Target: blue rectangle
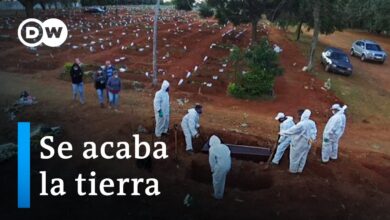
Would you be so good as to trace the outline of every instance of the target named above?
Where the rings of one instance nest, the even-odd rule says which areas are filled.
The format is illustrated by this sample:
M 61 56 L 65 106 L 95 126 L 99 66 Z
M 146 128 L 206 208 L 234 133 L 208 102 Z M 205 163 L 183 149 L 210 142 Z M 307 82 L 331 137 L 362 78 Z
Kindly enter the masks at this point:
M 18 180 L 17 178 L 18 184 L 18 208 L 30 208 L 30 122 L 18 122 L 18 162 L 17 160 L 18 166 Z

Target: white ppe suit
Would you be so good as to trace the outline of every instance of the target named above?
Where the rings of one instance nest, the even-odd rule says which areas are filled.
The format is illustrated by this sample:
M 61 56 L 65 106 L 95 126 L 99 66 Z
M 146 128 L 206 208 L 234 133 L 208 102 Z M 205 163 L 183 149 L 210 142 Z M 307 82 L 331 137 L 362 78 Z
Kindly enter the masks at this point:
M 291 136 L 281 135 L 278 141 L 278 144 L 276 152 L 272 161 L 272 163 L 277 164 L 279 164 L 279 162 L 283 155 L 285 151 L 289 146 L 291 141 Z M 285 131 L 294 126 L 295 124 L 292 117 L 288 116 L 286 120 L 281 123 L 280 124 L 280 132 Z
M 286 131 L 281 132 L 281 135 L 291 136 L 290 158 L 290 162 L 289 171 L 292 173 L 301 173 L 303 170 L 306 162 L 307 156 L 309 152 L 311 147 L 311 143 L 316 139 L 317 131 L 315 122 L 309 119 L 311 114 L 310 110 L 306 109 L 303 113 L 301 117 L 301 121 Z
M 329 120 L 326 125 L 324 129 L 323 135 L 322 152 L 322 162 L 326 163 L 327 162 L 328 162 L 330 158 L 334 160 L 336 160 L 338 156 L 338 149 L 339 141 L 344 132 L 346 124 L 346 118 L 344 112 L 347 107 L 348 106 L 344 106 L 341 110 L 335 113 Z
M 221 144 L 220 140 L 217 136 L 213 135 L 209 141 L 210 148 L 209 149 L 209 161 L 212 174 L 214 193 L 214 198 L 218 199 L 222 199 L 223 197 L 225 185 L 226 176 L 231 168 L 231 161 L 230 150 L 227 145 Z
M 182 129 L 185 136 L 186 148 L 187 151 L 189 151 L 193 150 L 192 143 L 192 138 L 197 136 L 198 134 L 198 130 L 196 130 L 200 127 L 199 122 L 199 115 L 194 108 L 190 109 L 189 109 L 187 114 L 183 117 L 181 124 Z
M 170 106 L 169 95 L 168 91 L 166 91 L 169 86 L 169 82 L 165 80 L 163 82 L 160 90 L 156 92 L 154 100 L 154 110 L 156 123 L 155 132 L 156 137 L 161 137 L 162 133 L 167 133 L 169 128 Z

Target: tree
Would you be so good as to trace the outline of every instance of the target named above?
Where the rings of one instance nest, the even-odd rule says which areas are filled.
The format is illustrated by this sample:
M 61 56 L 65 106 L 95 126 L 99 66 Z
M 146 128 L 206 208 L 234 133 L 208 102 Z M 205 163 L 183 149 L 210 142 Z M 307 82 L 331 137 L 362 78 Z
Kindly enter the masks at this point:
M 36 0 L 19 0 L 19 1 L 25 8 L 25 12 L 27 17 L 33 17 L 34 15 L 34 6 L 39 2 Z
M 211 17 L 214 15 L 214 12 L 211 7 L 206 4 L 208 3 L 203 2 L 199 4 L 199 13 L 202 18 L 206 18 Z
M 228 89 L 228 93 L 238 98 L 255 98 L 272 95 L 275 77 L 282 74 L 283 70 L 279 66 L 278 56 L 266 39 L 262 39 L 260 43 L 253 46 L 244 52 L 237 47 L 233 47 L 230 57 L 230 60 L 234 61 L 235 69 L 237 78 L 234 82 L 229 84 Z M 243 74 L 238 68 L 241 63 L 244 64 L 249 71 Z
M 319 37 L 320 29 L 320 15 L 321 1 L 317 0 L 319 1 L 314 1 L 313 10 L 313 27 L 314 29 L 313 34 L 310 51 L 309 56 L 309 61 L 307 66 L 307 70 L 310 71 L 314 68 L 315 56 L 315 52 L 317 45 Z
M 296 40 L 298 41 L 300 38 L 302 27 L 304 23 L 308 23 L 312 18 L 312 14 L 311 12 L 313 8 L 309 7 L 310 0 L 291 0 L 289 1 L 282 1 L 278 4 L 281 6 L 276 9 L 273 15 L 273 22 L 277 22 L 280 26 L 285 27 L 292 25 L 293 26 L 297 26 L 296 31 Z
M 174 0 L 172 1 L 175 6 L 176 9 L 179 10 L 191 11 L 193 7 L 193 5 L 195 2 L 195 0 Z
M 347 26 L 351 28 L 356 28 L 378 33 L 384 33 L 390 31 L 390 1 L 386 0 L 347 0 L 345 14 L 347 22 Z
M 236 26 L 240 24 L 250 23 L 252 27 L 252 41 L 255 45 L 257 38 L 257 27 L 258 23 L 261 18 L 262 14 L 271 15 L 272 11 L 278 4 L 280 0 L 207 0 L 207 4 L 208 4 L 216 9 L 216 17 L 221 25 L 229 21 L 233 23 Z
M 330 34 L 337 30 L 342 30 L 345 26 L 345 12 L 346 2 L 343 0 L 291 0 L 286 2 L 279 12 L 275 19 L 280 23 L 287 25 L 297 25 L 297 35 L 296 39 L 299 40 L 302 24 L 307 24 L 309 30 L 313 28 L 313 35 L 309 55 L 309 59 L 307 67 L 308 72 L 313 69 L 315 61 L 315 52 L 318 42 L 319 34 Z
M 152 83 L 155 87 L 157 84 L 157 76 L 158 72 L 157 61 L 158 57 L 157 56 L 157 43 L 158 33 L 157 35 L 158 29 L 158 21 L 160 6 L 160 0 L 157 0 L 157 2 L 155 8 L 154 24 L 153 35 L 153 81 Z

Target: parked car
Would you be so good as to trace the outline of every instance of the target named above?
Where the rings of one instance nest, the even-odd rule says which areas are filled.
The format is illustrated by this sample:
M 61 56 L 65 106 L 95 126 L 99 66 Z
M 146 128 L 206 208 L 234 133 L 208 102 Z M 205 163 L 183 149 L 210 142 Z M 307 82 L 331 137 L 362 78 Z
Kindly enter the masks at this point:
M 341 49 L 329 47 L 325 49 L 322 53 L 321 58 L 321 62 L 324 66 L 325 67 L 325 71 L 339 73 L 344 75 L 348 75 L 348 76 L 352 74 L 353 67 L 347 54 L 342 51 Z
M 358 40 L 353 43 L 352 46 L 350 53 L 351 53 L 351 56 L 358 56 L 360 57 L 362 61 L 370 60 L 373 61 L 377 61 L 383 64 L 385 61 L 387 57 L 387 55 L 385 51 L 383 51 L 379 44 L 375 43 L 374 41 L 366 40 Z
M 106 13 L 107 9 L 106 11 L 106 7 L 92 6 L 94 7 L 89 7 L 84 9 L 84 13 L 102 14 Z

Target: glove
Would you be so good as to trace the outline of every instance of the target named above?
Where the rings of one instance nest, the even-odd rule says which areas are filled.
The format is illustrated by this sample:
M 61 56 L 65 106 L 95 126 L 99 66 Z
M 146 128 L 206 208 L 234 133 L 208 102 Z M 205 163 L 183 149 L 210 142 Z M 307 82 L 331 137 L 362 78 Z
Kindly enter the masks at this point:
M 158 113 L 159 113 L 159 117 L 162 118 L 163 117 L 163 113 L 162 110 L 159 110 Z
M 324 138 L 323 142 L 324 141 L 326 144 L 327 142 L 328 144 L 329 140 L 328 138 Z

